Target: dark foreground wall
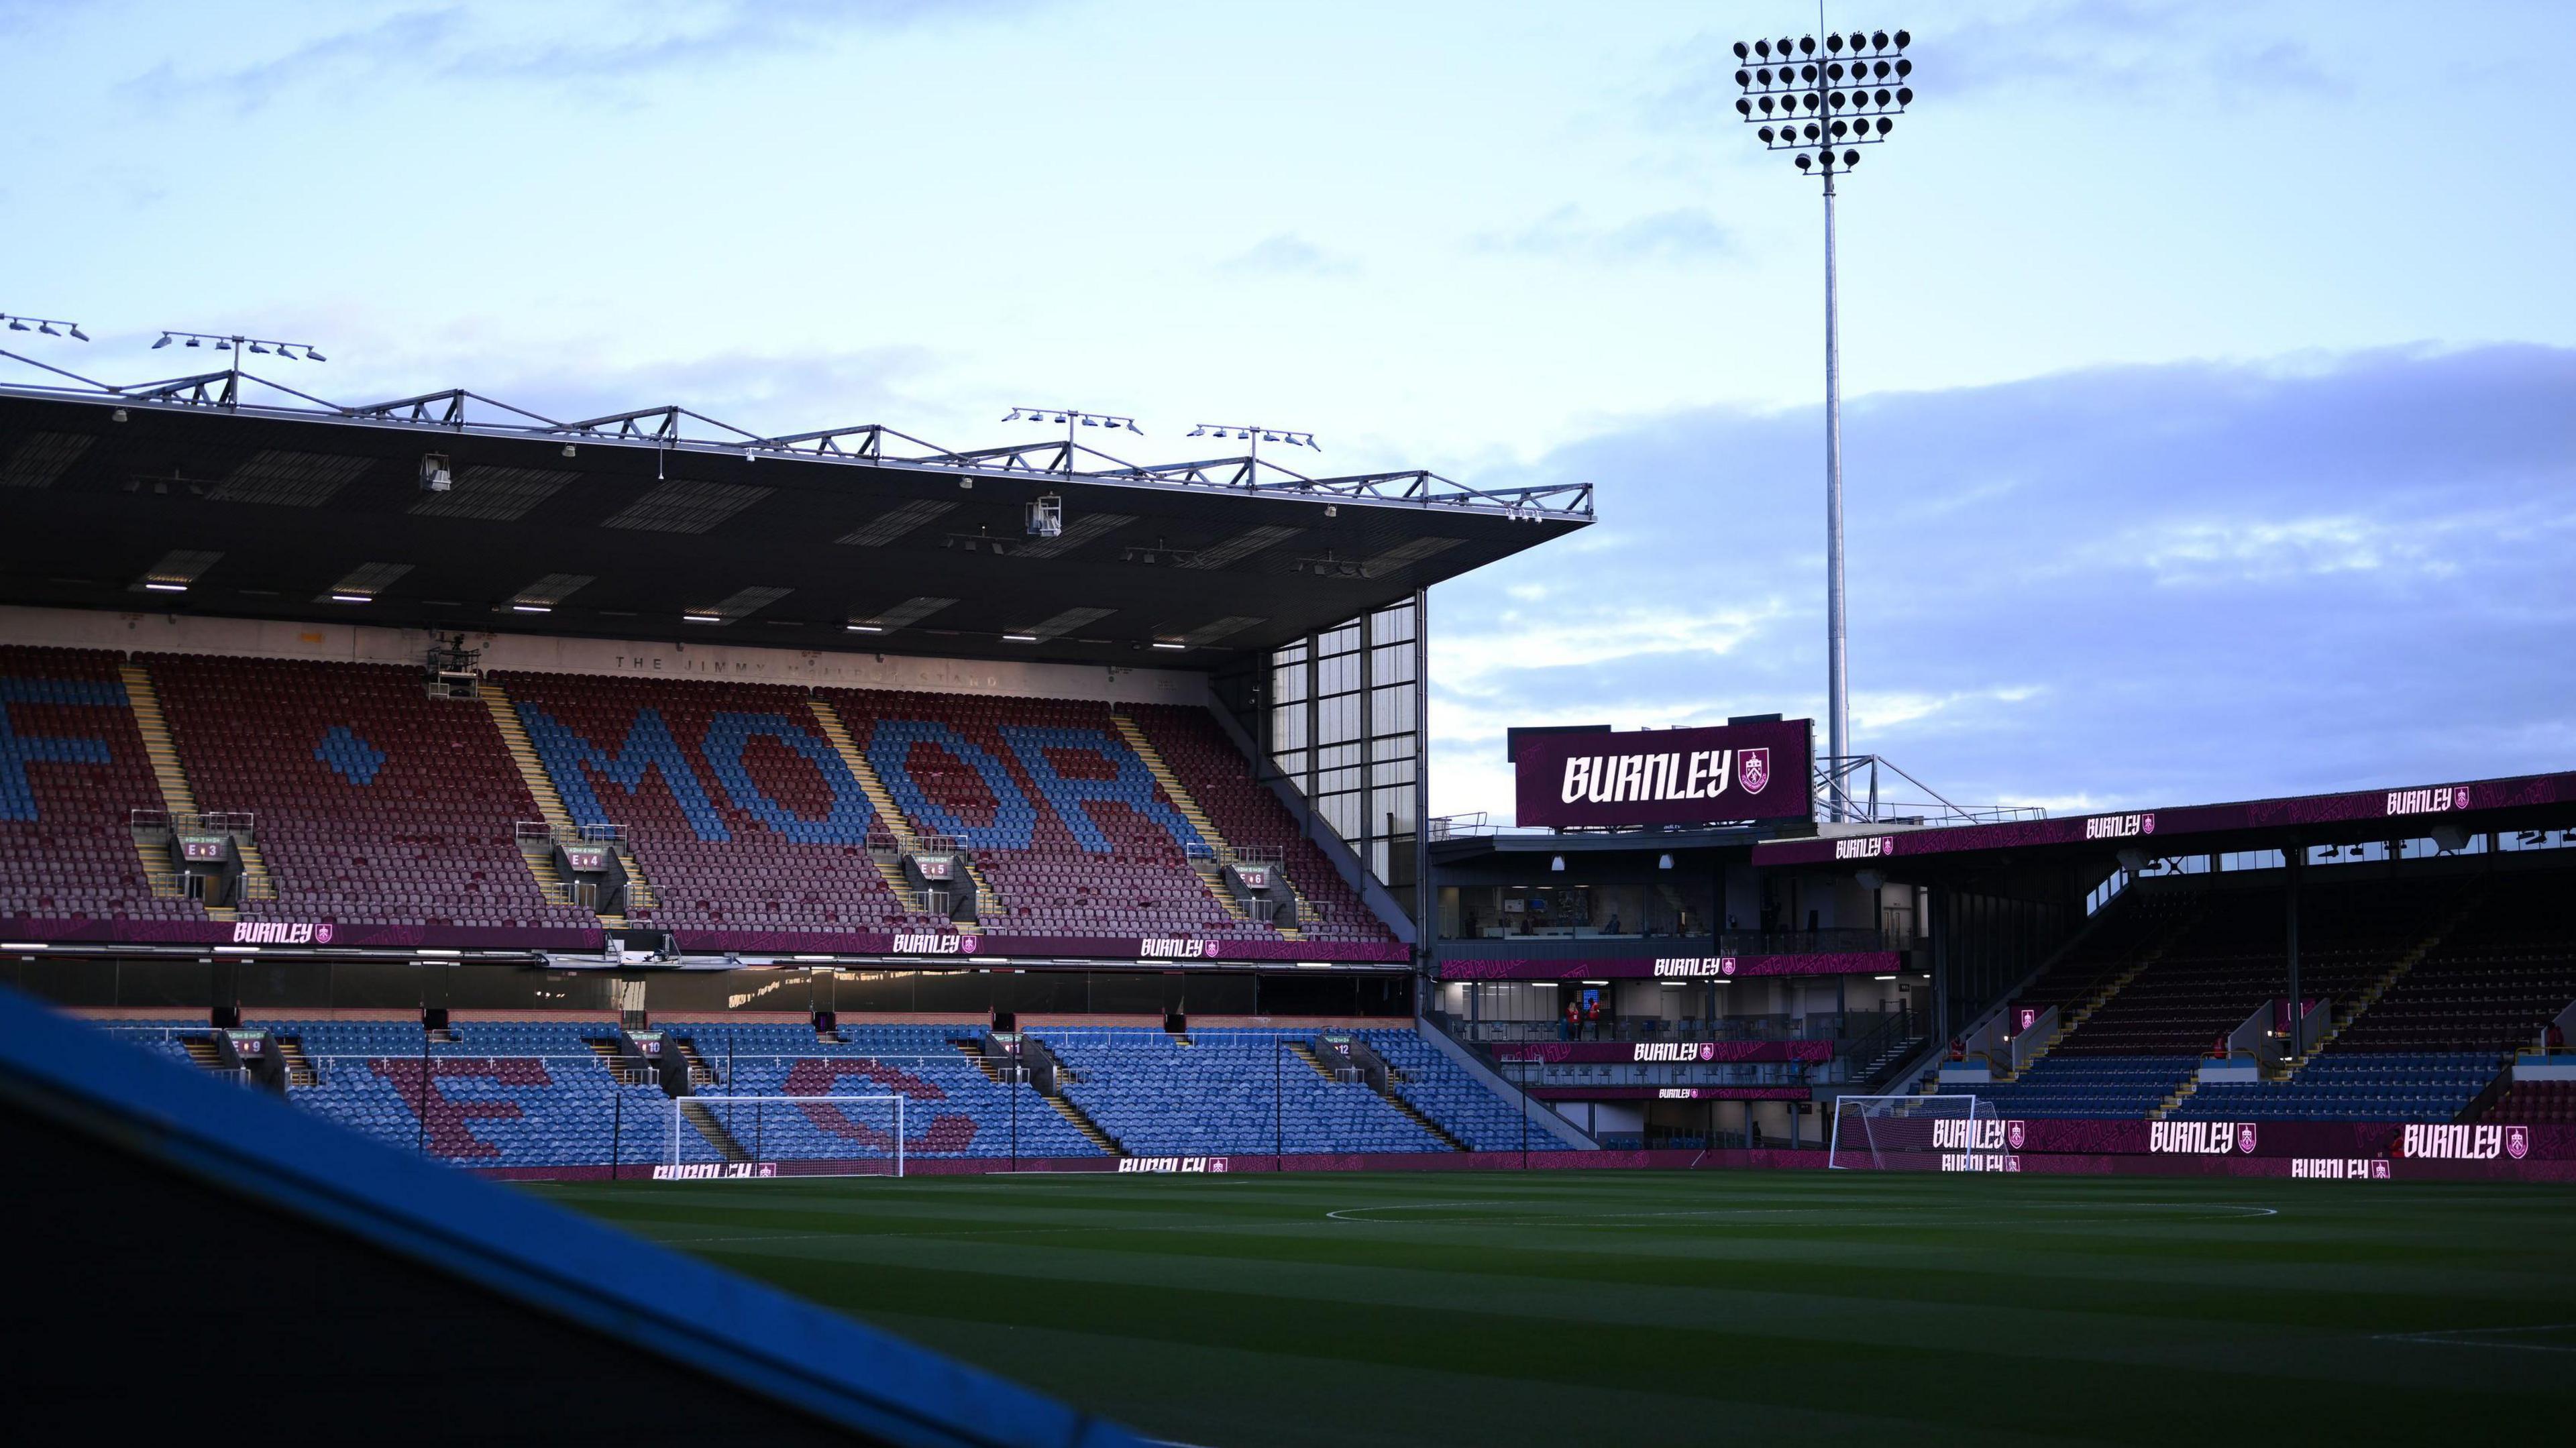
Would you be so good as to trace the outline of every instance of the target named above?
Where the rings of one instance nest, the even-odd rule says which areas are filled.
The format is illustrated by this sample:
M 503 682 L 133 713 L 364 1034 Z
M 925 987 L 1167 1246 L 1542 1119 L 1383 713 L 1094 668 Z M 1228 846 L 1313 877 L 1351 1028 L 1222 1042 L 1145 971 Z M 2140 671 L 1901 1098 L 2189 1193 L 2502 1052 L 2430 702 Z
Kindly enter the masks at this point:
M 163 1063 L 0 990 L 0 1252 L 6 1255 L 0 1370 L 9 1442 L 281 1438 L 297 1442 L 631 1444 L 650 1441 L 1120 1448 L 1138 1441 L 1123 1431 L 844 1318 L 469 1175 L 415 1160 L 184 1066 Z

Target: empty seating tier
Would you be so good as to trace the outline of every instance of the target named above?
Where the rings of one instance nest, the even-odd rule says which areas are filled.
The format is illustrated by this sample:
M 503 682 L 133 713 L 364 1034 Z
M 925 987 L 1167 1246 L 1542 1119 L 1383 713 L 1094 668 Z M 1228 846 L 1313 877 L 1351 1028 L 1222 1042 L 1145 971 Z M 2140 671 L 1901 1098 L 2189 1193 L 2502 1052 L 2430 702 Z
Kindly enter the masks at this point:
M 577 826 L 620 825 L 659 903 L 631 918 L 674 929 L 729 927 L 804 933 L 936 929 L 946 923 L 913 915 L 896 899 L 866 851 L 871 829 L 880 824 L 857 778 L 827 740 L 801 689 L 770 685 L 567 675 L 499 674 L 565 808 Z
M 256 845 L 275 888 L 275 899 L 244 902 L 245 919 L 502 928 L 597 929 L 595 914 L 547 899 L 512 840 L 514 823 L 537 813 L 487 713 L 477 704 L 427 698 L 417 670 L 394 666 L 164 655 L 146 658 L 200 809 L 253 814 Z
M 2495 1076 L 2499 1065 L 2493 1053 L 2338 1051 L 2324 1053 L 2285 1082 L 2203 1083 L 2171 1113 L 2173 1119 L 2238 1120 L 2332 1120 L 2444 1122 L 2454 1120 Z
M 2576 1125 L 2576 1081 L 2560 1080 L 2516 1081 L 2483 1112 L 2483 1119 L 2492 1122 L 2532 1125 Z
M 1450 1148 L 1363 1082 L 1329 1080 L 1290 1047 L 1314 1039 L 1313 1031 L 1225 1029 L 1195 1033 L 1185 1040 L 1154 1029 L 1070 1028 L 1035 1032 L 1077 1076 L 1066 1094 L 1131 1153 L 1146 1155 L 1265 1154 L 1276 1148 L 1290 1154 L 1331 1153 L 1440 1152 Z
M 2016 1081 L 1946 1089 L 1946 1094 L 1975 1094 L 1992 1105 L 1995 1115 L 2006 1118 L 2144 1118 L 2197 1072 L 2199 1059 L 2187 1056 L 2089 1056 L 2053 1054 L 2038 1061 Z
M 1278 797 L 1254 779 L 1244 757 L 1205 709 L 1166 705 L 1134 705 L 1127 710 L 1231 846 L 1277 852 L 1290 880 L 1311 907 L 1312 918 L 1299 923 L 1309 939 L 1378 944 L 1392 943 L 1393 936 L 1312 841 L 1307 839 Z
M 872 1025 L 845 1027 L 838 1042 L 821 1041 L 807 1025 L 663 1021 L 666 1038 L 688 1040 L 718 1078 L 698 1094 L 743 1149 L 760 1159 L 836 1159 L 889 1155 L 888 1115 L 874 1109 L 821 1104 L 728 1108 L 726 1098 L 790 1096 L 902 1097 L 904 1149 L 907 1157 L 1089 1157 L 1103 1154 L 1029 1085 L 992 1081 L 954 1042 L 982 1037 L 980 1028 L 915 1025 Z M 704 1139 L 681 1138 L 682 1161 L 717 1161 L 721 1154 Z
M 2204 1053 L 2265 1005 L 2287 995 L 2287 898 L 2276 884 L 2258 888 L 2207 889 L 2190 895 L 2194 916 L 2135 976 L 2052 1052 L 2052 1056 Z M 2455 881 L 2372 882 L 2312 882 L 2303 893 L 2300 993 L 2334 1002 L 2350 1002 L 2424 940 L 2454 906 L 2460 887 Z M 2125 898 L 2112 909 L 2146 908 Z
M 1114 726 L 1107 706 L 1096 702 L 831 690 L 827 696 L 863 746 L 877 773 L 917 829 L 963 841 L 1000 899 L 985 925 L 1011 934 L 1278 940 L 1270 926 L 1235 919 L 1190 865 L 1188 850 L 1207 846 Z M 1249 778 L 1239 755 L 1234 767 Z
M 207 913 L 193 900 L 155 895 L 130 825 L 131 812 L 164 804 L 114 654 L 98 651 L 0 645 L 0 918 L 204 922 Z
M 2334 1051 L 2484 1051 L 2492 1055 L 2539 1043 L 2546 1026 L 2576 1000 L 2576 933 L 2569 926 L 2565 902 L 2576 897 L 2576 872 L 2554 872 L 2514 880 L 2509 888 L 2490 889 L 2433 947 L 2335 1041 Z

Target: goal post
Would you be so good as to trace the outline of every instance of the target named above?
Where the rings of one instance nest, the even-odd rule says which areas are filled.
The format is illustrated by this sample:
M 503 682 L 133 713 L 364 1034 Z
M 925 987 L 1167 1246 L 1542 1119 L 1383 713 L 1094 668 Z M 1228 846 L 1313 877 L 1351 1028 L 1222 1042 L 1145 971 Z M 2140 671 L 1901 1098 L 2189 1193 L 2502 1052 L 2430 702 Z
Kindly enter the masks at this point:
M 1834 1169 L 1938 1171 L 2007 1170 L 2010 1164 L 2003 1126 L 1990 1103 L 1972 1094 L 1935 1095 L 1877 1096 L 1848 1095 L 1837 1098 L 1827 1166 Z
M 794 1176 L 906 1175 L 906 1098 L 900 1095 L 784 1095 L 734 1096 L 710 1094 L 673 1097 L 666 1159 L 654 1170 L 656 1178 L 679 1179 Z

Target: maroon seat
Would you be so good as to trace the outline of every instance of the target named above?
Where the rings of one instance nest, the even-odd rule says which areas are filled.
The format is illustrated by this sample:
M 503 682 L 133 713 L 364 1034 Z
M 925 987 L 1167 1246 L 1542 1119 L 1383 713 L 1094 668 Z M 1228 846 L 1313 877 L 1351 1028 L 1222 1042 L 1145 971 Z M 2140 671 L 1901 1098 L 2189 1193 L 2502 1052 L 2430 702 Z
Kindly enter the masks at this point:
M 1300 923 L 1310 939 L 1387 945 L 1395 939 L 1382 921 L 1364 904 L 1322 852 L 1302 834 L 1294 818 L 1269 788 L 1254 779 L 1249 762 L 1204 708 L 1169 705 L 1135 705 L 1128 710 L 1159 753 L 1231 846 L 1278 851 L 1289 879 L 1312 907 L 1312 918 Z
M 124 688 L 117 655 L 108 651 L 0 645 L 0 680 L 10 684 L 6 728 L 16 738 L 65 741 L 49 751 L 64 757 L 23 759 L 25 794 L 13 794 L 0 813 L 0 918 L 204 922 L 208 917 L 195 901 L 154 896 L 131 826 L 131 811 L 162 808 L 162 798 Z
M 598 927 L 595 913 L 547 901 L 514 842 L 514 824 L 539 813 L 486 708 L 477 701 L 427 698 L 417 669 L 389 665 L 158 655 L 145 658 L 201 810 L 251 812 L 256 847 L 275 885 L 276 899 L 244 902 L 242 919 L 499 927 Z

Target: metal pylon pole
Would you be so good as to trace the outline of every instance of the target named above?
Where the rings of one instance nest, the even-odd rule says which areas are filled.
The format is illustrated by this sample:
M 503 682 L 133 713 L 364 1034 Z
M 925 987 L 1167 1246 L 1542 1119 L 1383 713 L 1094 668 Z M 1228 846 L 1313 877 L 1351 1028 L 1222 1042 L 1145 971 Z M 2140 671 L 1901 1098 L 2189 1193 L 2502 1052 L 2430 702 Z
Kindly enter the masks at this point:
M 1828 540 L 1829 752 L 1833 785 L 1829 799 L 1830 819 L 1839 822 L 1846 818 L 1847 783 L 1839 774 L 1850 748 L 1847 684 L 1847 640 L 1842 469 L 1839 408 L 1840 394 L 1834 171 L 1831 152 L 1826 153 L 1823 179 L 1825 279 L 1826 438 L 1826 493 Z

